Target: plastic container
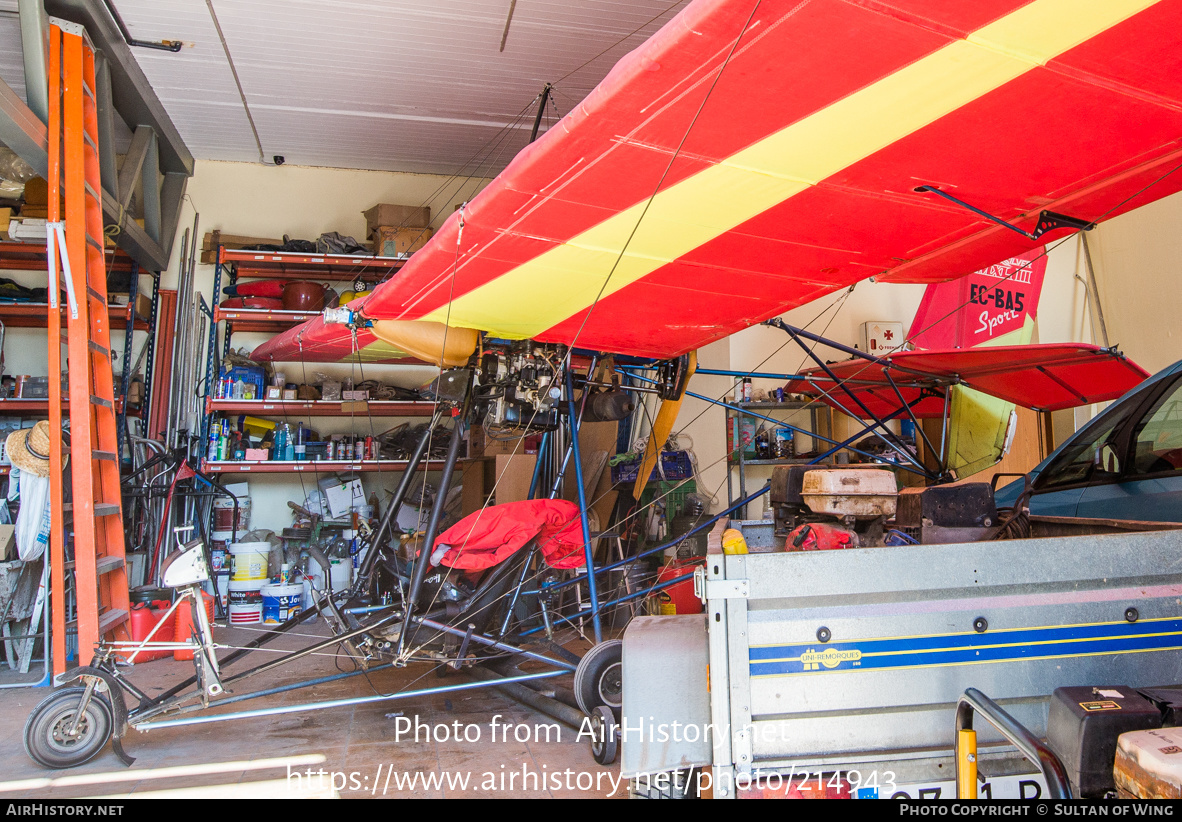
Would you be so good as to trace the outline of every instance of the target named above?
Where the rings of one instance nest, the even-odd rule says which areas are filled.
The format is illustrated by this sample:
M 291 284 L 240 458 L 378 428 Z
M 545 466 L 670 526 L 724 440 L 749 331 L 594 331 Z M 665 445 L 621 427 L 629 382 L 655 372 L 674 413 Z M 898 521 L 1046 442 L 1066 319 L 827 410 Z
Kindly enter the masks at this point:
M 889 517 L 896 513 L 897 489 L 895 476 L 891 471 L 871 468 L 829 468 L 809 471 L 803 476 L 801 498 L 813 513 L 844 517 L 864 518 Z
M 262 603 L 262 622 L 269 624 L 280 624 L 285 622 L 290 618 L 300 613 L 303 590 L 303 585 L 299 583 L 292 584 L 284 583 L 263 585 L 261 589 Z
M 704 562 L 700 559 L 686 561 L 675 561 L 661 568 L 657 577 L 658 584 L 675 579 L 685 578 L 653 594 L 656 600 L 656 610 L 659 615 L 677 615 L 702 613 L 704 609 L 703 602 L 694 594 L 693 576 L 694 570 Z
M 134 642 L 140 642 L 146 639 L 156 625 L 161 621 L 172 604 L 166 600 L 157 600 L 149 603 L 138 602 L 132 605 L 130 615 L 131 637 Z M 170 642 L 175 634 L 175 613 L 152 635 L 152 641 Z M 146 650 L 136 654 L 131 664 L 135 664 L 171 656 L 172 652 L 165 650 Z M 126 661 L 132 655 L 128 652 L 119 654 Z
M 182 642 L 191 640 L 195 629 L 193 622 L 191 605 L 187 603 L 182 603 L 175 613 L 174 641 Z M 201 590 L 202 601 L 206 610 L 207 620 L 212 622 L 214 614 L 214 597 L 206 592 Z M 188 649 L 179 649 L 172 652 L 173 658 L 177 660 L 193 660 L 195 651 Z
M 331 573 L 330 577 L 333 592 L 339 592 L 348 588 L 351 583 L 353 570 L 351 561 L 347 559 L 331 559 Z
M 268 560 L 271 549 L 270 542 L 251 542 L 233 543 L 228 548 L 231 558 L 231 581 L 241 582 L 258 580 L 265 581 L 268 577 Z
M 229 585 L 229 621 L 231 625 L 257 624 L 262 622 L 263 600 L 261 589 L 267 584 L 266 579 L 242 581 L 237 581 L 231 578 Z

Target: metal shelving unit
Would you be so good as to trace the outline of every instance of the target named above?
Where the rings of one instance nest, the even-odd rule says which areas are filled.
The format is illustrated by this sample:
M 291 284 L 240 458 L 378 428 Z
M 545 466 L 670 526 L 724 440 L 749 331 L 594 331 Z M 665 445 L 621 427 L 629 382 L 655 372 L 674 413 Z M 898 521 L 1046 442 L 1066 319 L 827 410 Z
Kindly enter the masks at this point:
M 107 249 L 104 254 L 107 275 L 118 273 L 129 275 L 128 305 L 109 304 L 107 308 L 109 326 L 112 331 L 121 330 L 124 336 L 121 391 L 115 396 L 121 449 L 127 425 L 126 398 L 131 376 L 133 337 L 135 330 L 148 333 L 144 385 L 144 407 L 132 416 L 142 418 L 145 424 L 151 385 L 159 295 L 159 274 L 142 271 L 137 263 L 122 251 Z M 0 269 L 47 272 L 46 250 L 44 246 L 27 243 L 2 242 L 0 246 Z M 10 328 L 47 328 L 49 303 L 29 302 L 0 302 L 0 321 Z M 0 414 L 48 414 L 48 399 L 23 398 L 0 400 Z M 141 276 L 150 276 L 152 280 L 152 299 L 148 317 L 134 312 Z
M 405 264 L 405 259 L 359 255 L 321 255 L 234 250 L 219 246 L 217 250 L 213 287 L 216 302 L 224 283 L 234 284 L 243 279 L 273 279 L 376 283 L 389 277 Z M 206 397 L 202 443 L 207 441 L 214 415 L 248 415 L 273 418 L 346 417 L 431 417 L 436 404 L 426 401 L 365 400 L 361 401 L 293 400 L 258 399 L 254 400 L 215 399 Z M 227 308 L 214 306 L 209 334 L 206 385 L 215 385 L 219 363 L 230 350 L 234 332 L 278 333 L 319 316 L 320 312 Z M 271 461 L 203 461 L 203 470 L 213 474 L 272 474 L 403 471 L 407 460 L 325 460 Z M 443 461 L 423 461 L 418 470 L 440 470 Z M 218 328 L 224 324 L 223 335 L 219 349 Z
M 261 474 L 312 473 L 362 472 L 367 473 L 387 471 L 402 472 L 408 464 L 408 460 L 362 460 L 358 461 L 332 460 L 271 461 L 203 461 L 202 470 L 212 474 L 241 474 L 246 473 Z M 431 470 L 441 470 L 444 464 L 443 460 L 424 461 L 418 467 L 418 471 Z
M 807 464 L 812 460 L 798 457 L 766 459 L 750 459 L 745 456 L 742 443 L 736 438 L 733 450 L 727 455 L 727 478 L 728 500 L 732 503 L 747 496 L 746 476 L 748 467 Z M 789 414 L 807 410 L 810 417 L 810 431 L 827 437 L 832 432 L 832 419 L 829 407 L 821 403 L 792 401 L 788 402 L 740 402 L 735 404 L 737 408 L 769 417 L 774 413 Z M 725 416 L 729 432 L 733 424 L 732 420 L 740 415 L 729 410 Z M 734 492 L 734 471 L 737 467 L 738 478 L 738 497 Z

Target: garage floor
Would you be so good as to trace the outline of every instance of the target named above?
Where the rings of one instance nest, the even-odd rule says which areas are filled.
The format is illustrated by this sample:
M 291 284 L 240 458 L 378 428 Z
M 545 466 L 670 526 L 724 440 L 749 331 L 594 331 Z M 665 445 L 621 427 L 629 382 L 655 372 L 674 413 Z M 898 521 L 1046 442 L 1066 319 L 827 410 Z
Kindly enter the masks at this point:
M 597 798 L 626 795 L 626 785 L 618 783 L 618 766 L 603 768 L 592 760 L 586 739 L 576 739 L 578 733 L 491 690 L 482 689 L 216 723 L 129 733 L 124 747 L 137 761 L 127 769 L 107 746 L 93 761 L 67 771 L 47 771 L 24 753 L 23 728 L 29 712 L 50 690 L 43 687 L 0 690 L 0 799 L 41 798 L 184 796 L 218 797 L 301 796 L 452 798 Z M 440 680 L 431 666 L 416 664 L 225 707 L 227 712 L 394 692 L 470 680 L 460 673 Z M 348 658 L 322 655 L 304 658 L 239 686 L 261 689 L 353 670 Z M 192 663 L 164 659 L 135 666 L 127 676 L 147 693 L 157 693 L 193 674 Z M 238 647 L 254 637 L 248 628 L 216 628 L 216 642 Z M 234 664 L 230 672 L 262 663 L 266 650 Z M 416 721 L 431 728 L 413 739 L 413 728 L 399 736 L 399 717 L 403 727 Z M 306 638 L 286 637 L 273 645 L 291 648 L 307 644 Z M 305 634 L 324 633 L 323 623 L 302 629 Z M 454 741 L 457 728 L 478 741 Z M 491 722 L 499 714 L 495 737 Z

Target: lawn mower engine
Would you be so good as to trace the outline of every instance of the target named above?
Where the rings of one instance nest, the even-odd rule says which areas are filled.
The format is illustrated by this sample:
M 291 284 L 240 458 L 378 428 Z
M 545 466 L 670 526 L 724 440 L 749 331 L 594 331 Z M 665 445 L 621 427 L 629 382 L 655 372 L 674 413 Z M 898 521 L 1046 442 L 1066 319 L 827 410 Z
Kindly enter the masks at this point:
M 486 343 L 475 378 L 476 401 L 485 407 L 483 423 L 486 430 L 551 430 L 558 424 L 558 404 L 562 395 L 561 380 L 564 346 L 524 341 Z
M 884 544 L 884 522 L 895 514 L 897 494 L 895 477 L 891 471 L 881 469 L 795 465 L 775 467 L 771 480 L 770 501 L 774 514 L 776 536 L 786 538 L 786 550 L 790 551 L 879 546 Z

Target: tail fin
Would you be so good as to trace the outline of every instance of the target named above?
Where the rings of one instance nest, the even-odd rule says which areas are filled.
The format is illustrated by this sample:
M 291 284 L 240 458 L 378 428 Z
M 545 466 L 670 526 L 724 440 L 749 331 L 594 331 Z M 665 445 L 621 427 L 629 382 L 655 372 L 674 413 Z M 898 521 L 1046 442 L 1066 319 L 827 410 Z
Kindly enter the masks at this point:
M 1031 342 L 1046 268 L 1045 250 L 1038 248 L 953 281 L 928 285 L 907 338 L 918 349 L 942 349 L 1005 345 L 1023 345 Z M 1016 412 L 1013 404 L 962 386 L 952 386 L 949 405 L 948 468 L 961 477 L 969 476 L 1000 461 L 1007 451 L 1012 440 Z

